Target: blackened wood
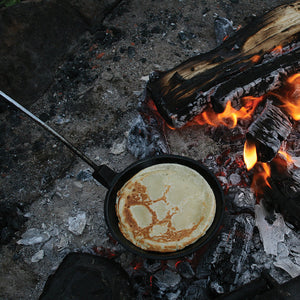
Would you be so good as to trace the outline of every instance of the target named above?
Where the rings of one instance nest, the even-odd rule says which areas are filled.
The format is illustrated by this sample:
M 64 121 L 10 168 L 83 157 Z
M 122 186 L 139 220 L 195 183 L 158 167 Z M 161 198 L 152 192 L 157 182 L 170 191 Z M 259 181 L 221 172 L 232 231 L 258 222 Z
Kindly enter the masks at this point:
M 264 70 L 264 77 L 275 77 L 272 72 L 281 72 L 276 70 L 282 68 L 281 63 L 285 61 L 284 57 L 276 64 L 276 60 L 282 56 L 268 58 L 270 50 L 279 45 L 286 46 L 299 41 L 300 33 L 300 0 L 288 5 L 284 5 L 277 8 L 250 23 L 214 50 L 192 58 L 182 63 L 169 71 L 155 74 L 148 83 L 147 88 L 161 115 L 171 126 L 181 127 L 195 116 L 203 111 L 211 101 L 212 95 L 216 104 L 216 109 L 222 110 L 223 104 L 229 97 L 233 90 L 233 96 L 242 96 L 254 86 L 262 81 L 264 86 L 272 79 L 262 80 L 260 72 Z M 289 56 L 289 60 L 298 61 L 299 51 L 295 52 Z M 299 70 L 299 63 L 294 63 L 290 71 Z M 289 73 L 285 69 L 282 73 Z M 293 55 L 298 57 L 293 60 Z M 288 68 L 285 63 L 284 69 Z M 240 84 L 239 79 L 243 79 Z M 254 65 L 258 68 L 253 69 Z
M 300 48 L 294 50 L 289 53 L 252 67 L 242 72 L 235 74 L 228 80 L 224 81 L 218 85 L 210 97 L 211 104 L 216 112 L 223 112 L 227 102 L 231 101 L 234 108 L 239 109 L 243 104 L 242 97 L 249 96 L 258 97 L 275 90 L 285 84 L 286 78 L 300 71 Z
M 264 203 L 265 207 L 269 210 L 274 210 L 280 213 L 284 216 L 285 220 L 292 224 L 296 229 L 300 229 L 300 191 L 297 193 L 291 193 L 291 189 L 288 193 L 282 185 L 287 184 L 288 178 L 284 181 L 280 181 L 273 179 L 273 175 L 272 178 L 269 178 L 268 181 L 271 187 L 266 186 L 264 192 Z
M 292 125 L 285 113 L 281 111 L 281 109 L 275 106 L 268 100 L 264 109 L 257 119 L 251 124 L 246 135 L 247 139 L 248 139 L 255 143 L 257 151 L 258 160 L 263 162 L 267 162 L 272 160 L 276 155 L 281 146 L 282 142 L 287 138 L 290 133 L 292 129 Z

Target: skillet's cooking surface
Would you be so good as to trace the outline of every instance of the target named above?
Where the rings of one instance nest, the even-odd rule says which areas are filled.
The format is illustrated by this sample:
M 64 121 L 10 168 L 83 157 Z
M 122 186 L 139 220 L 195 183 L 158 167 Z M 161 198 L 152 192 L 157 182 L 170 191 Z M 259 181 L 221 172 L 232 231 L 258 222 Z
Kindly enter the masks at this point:
M 204 166 L 189 158 L 173 155 L 162 155 L 151 158 L 138 161 L 127 168 L 122 172 L 116 175 L 106 196 L 105 205 L 105 216 L 107 224 L 114 238 L 130 251 L 143 257 L 155 259 L 173 259 L 191 254 L 205 245 L 217 234 L 222 220 L 224 209 L 224 196 L 220 185 L 215 176 Z M 216 208 L 215 217 L 212 224 L 204 236 L 200 237 L 196 242 L 184 248 L 184 249 L 173 252 L 167 252 L 163 253 L 144 250 L 134 245 L 124 237 L 118 226 L 119 221 L 116 212 L 115 206 L 118 192 L 128 180 L 129 180 L 137 173 L 145 168 L 158 164 L 162 164 L 163 163 L 169 163 L 183 165 L 193 169 L 194 170 L 204 177 L 212 189 L 216 200 Z
M 182 249 L 191 244 L 203 236 L 213 221 L 215 213 L 215 199 L 213 191 L 203 176 L 193 169 L 181 164 L 170 164 L 162 163 L 145 168 L 132 177 L 121 189 L 118 193 L 116 208 L 119 221 L 119 227 L 124 236 L 134 244 L 139 247 L 148 251 L 167 252 L 173 252 Z

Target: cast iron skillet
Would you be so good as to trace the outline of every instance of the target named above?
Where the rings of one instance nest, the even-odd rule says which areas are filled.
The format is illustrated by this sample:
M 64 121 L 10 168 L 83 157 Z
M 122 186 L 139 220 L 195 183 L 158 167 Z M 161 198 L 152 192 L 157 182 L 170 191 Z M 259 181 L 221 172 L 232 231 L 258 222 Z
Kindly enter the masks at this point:
M 11 104 L 22 111 L 41 126 L 52 134 L 62 142 L 73 152 L 86 162 L 90 166 L 94 169 L 93 177 L 108 189 L 106 196 L 104 205 L 106 222 L 111 233 L 114 238 L 129 251 L 145 258 L 164 260 L 177 258 L 189 255 L 207 244 L 217 233 L 222 221 L 224 210 L 224 198 L 222 188 L 214 175 L 204 166 L 196 161 L 189 158 L 175 155 L 161 155 L 146 159 L 140 160 L 132 164 L 120 173 L 116 173 L 106 165 L 97 165 L 76 148 L 72 144 L 46 124 L 14 100 L 0 90 L 0 95 L 6 99 Z M 194 243 L 178 251 L 164 253 L 144 250 L 136 246 L 125 238 L 119 229 L 118 224 L 118 219 L 116 214 L 115 205 L 118 191 L 122 188 L 123 185 L 137 173 L 143 169 L 160 163 L 173 163 L 183 165 L 192 168 L 205 178 L 214 192 L 216 203 L 216 211 L 214 221 L 204 236 L 200 238 Z

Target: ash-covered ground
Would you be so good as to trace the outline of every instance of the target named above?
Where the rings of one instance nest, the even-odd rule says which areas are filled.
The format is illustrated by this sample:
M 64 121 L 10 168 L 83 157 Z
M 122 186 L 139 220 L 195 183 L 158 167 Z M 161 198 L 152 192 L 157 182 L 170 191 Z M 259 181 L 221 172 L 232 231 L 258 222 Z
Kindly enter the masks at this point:
M 57 69 L 54 81 L 45 94 L 27 108 L 71 141 L 97 163 L 107 165 L 118 172 L 137 159 L 126 149 L 127 137 L 132 124 L 138 115 L 137 106 L 144 90 L 149 74 L 155 70 L 166 70 L 195 55 L 209 51 L 216 46 L 214 23 L 216 16 L 227 17 L 235 27 L 246 25 L 254 15 L 260 15 L 276 6 L 290 1 L 203 0 L 139 1 L 123 1 L 106 16 L 103 22 L 79 37 L 64 61 Z M 74 156 L 60 143 L 18 111 L 2 105 L 0 113 L 1 171 L 0 182 L 1 210 L 7 212 L 1 221 L 3 227 L 0 252 L 0 299 L 38 299 L 49 275 L 55 271 L 67 253 L 78 251 L 92 253 L 94 249 L 106 256 L 112 251 L 130 276 L 135 271 L 131 263 L 135 258 L 111 240 L 104 218 L 103 207 L 106 189 L 91 177 L 91 169 L 83 162 Z M 284 281 L 289 279 L 291 274 L 274 265 L 271 257 L 278 253 L 268 254 L 264 252 L 254 220 L 254 201 L 251 197 L 245 200 L 244 206 L 234 204 L 238 199 L 233 195 L 233 205 L 241 214 L 237 217 L 233 214 L 226 219 L 225 230 L 213 247 L 193 271 L 188 268 L 176 270 L 173 262 L 169 262 L 170 274 L 164 273 L 153 262 L 144 269 L 141 278 L 154 276 L 154 283 L 140 282 L 139 297 L 174 299 L 193 299 L 191 294 L 200 296 L 208 285 L 216 294 L 228 291 L 258 276 L 262 268 L 270 270 Z M 181 154 L 205 162 L 217 173 L 214 160 L 224 149 L 224 145 L 205 132 L 201 127 L 174 131 L 165 129 L 170 153 Z M 225 183 L 239 183 L 242 175 L 232 172 L 218 177 Z M 288 255 L 290 251 L 297 253 L 292 242 L 285 244 L 282 240 L 280 255 Z M 230 268 L 224 258 L 229 259 L 233 248 L 242 251 L 231 262 L 237 269 Z M 281 235 L 289 235 L 290 239 L 297 239 L 286 227 Z M 242 232 L 243 240 L 232 239 L 234 232 Z M 212 270 L 206 269 L 208 260 L 215 262 Z M 241 269 L 245 263 L 252 267 L 252 272 Z M 236 193 L 243 199 L 243 189 Z M 263 261 L 263 267 L 256 267 L 259 261 Z M 231 157 L 232 165 L 236 157 L 238 152 Z M 224 274 L 224 264 L 229 268 Z

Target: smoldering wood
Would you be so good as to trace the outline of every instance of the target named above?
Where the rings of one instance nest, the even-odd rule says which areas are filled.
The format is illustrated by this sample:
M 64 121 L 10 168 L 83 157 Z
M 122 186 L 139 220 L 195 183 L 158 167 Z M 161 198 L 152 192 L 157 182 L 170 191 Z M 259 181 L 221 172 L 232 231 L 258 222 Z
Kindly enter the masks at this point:
M 154 101 L 161 116 L 173 127 L 181 127 L 201 112 L 211 103 L 217 112 L 222 111 L 227 101 L 251 94 L 254 90 L 258 90 L 255 95 L 260 95 L 277 87 L 280 76 L 287 76 L 300 70 L 299 64 L 300 18 L 300 0 L 291 4 L 278 7 L 247 25 L 233 36 L 211 51 L 189 59 L 169 71 L 153 74 L 147 86 L 147 90 Z M 288 48 L 292 45 L 290 54 L 271 55 L 272 49 L 279 45 Z
M 278 107 L 274 105 L 268 100 L 264 109 L 257 119 L 249 126 L 246 138 L 252 142 L 254 142 L 257 150 L 257 156 L 259 161 L 264 162 L 268 162 L 272 160 L 276 155 L 280 148 L 282 143 L 288 136 L 291 132 L 292 128 L 292 124 L 289 119 L 282 110 Z
M 262 64 L 256 65 L 249 69 L 234 75 L 229 80 L 220 83 L 210 97 L 210 101 L 212 106 L 216 112 L 222 112 L 224 109 L 228 101 L 232 101 L 232 105 L 236 110 L 240 109 L 243 104 L 242 97 L 249 96 L 258 97 L 280 88 L 288 77 L 300 71 L 300 48 L 294 50 L 287 54 L 270 60 Z
M 297 183 L 293 180 L 293 176 L 289 176 L 284 178 L 274 176 L 272 171 L 272 176 L 268 180 L 270 187 L 266 185 L 264 192 L 264 205 L 268 211 L 274 210 L 280 213 L 284 216 L 285 220 L 292 224 L 296 229 L 300 229 L 300 197 L 299 182 Z M 295 191 L 295 184 L 298 185 L 298 190 Z

